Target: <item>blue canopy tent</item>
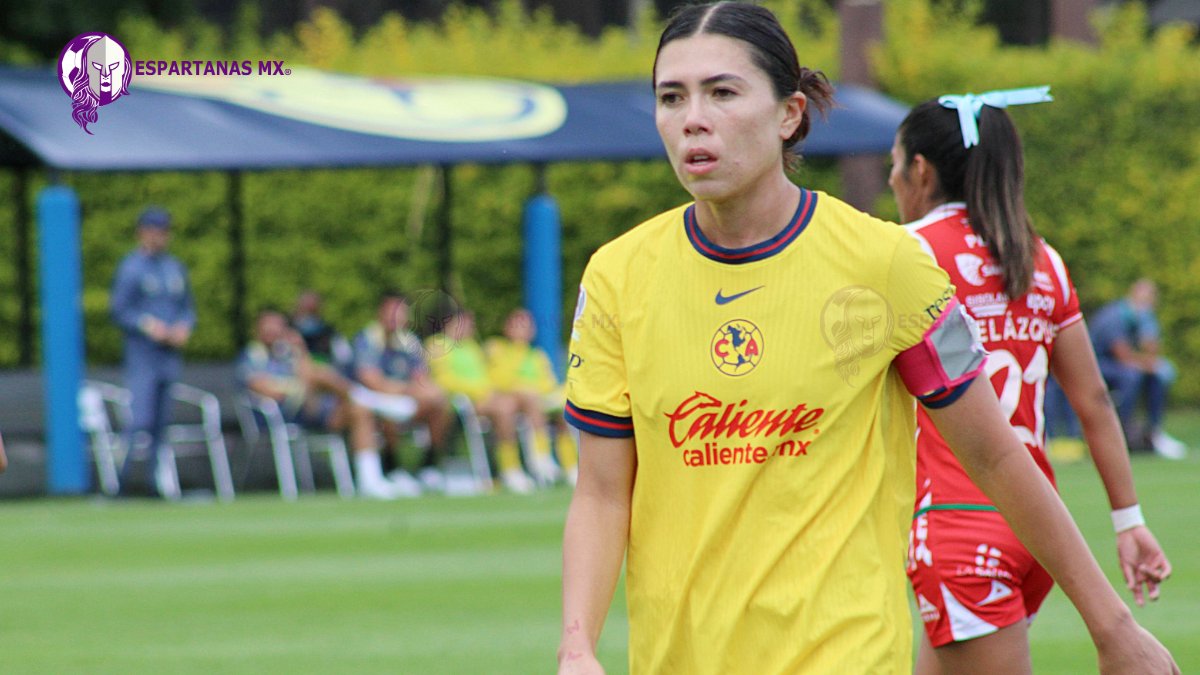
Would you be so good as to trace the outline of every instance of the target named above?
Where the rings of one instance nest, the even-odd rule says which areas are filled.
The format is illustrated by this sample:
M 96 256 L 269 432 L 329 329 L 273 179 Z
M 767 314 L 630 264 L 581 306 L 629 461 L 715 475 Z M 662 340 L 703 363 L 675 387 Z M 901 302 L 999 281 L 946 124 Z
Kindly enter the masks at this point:
M 442 166 L 443 194 L 438 248 L 443 270 L 449 271 L 451 166 L 462 163 L 531 163 L 539 166 L 555 161 L 646 160 L 665 156 L 654 125 L 654 99 L 647 80 L 555 86 L 521 81 L 447 78 L 379 80 L 304 69 L 274 76 L 162 76 L 134 78 L 131 93 L 99 109 L 99 119 L 86 134 L 71 118 L 71 101 L 54 71 L 0 67 L 0 166 L 17 167 L 20 204 L 24 204 L 28 170 L 41 166 L 56 171 L 223 170 L 229 172 L 230 231 L 234 326 L 244 327 L 244 294 L 241 171 L 273 169 L 429 165 Z M 67 493 L 86 491 L 89 480 L 78 429 L 75 396 L 83 371 L 78 200 L 67 187 L 52 184 L 38 198 L 42 323 L 50 492 Z M 544 189 L 525 206 L 525 300 L 537 319 L 540 345 L 562 364 L 559 344 L 561 283 L 558 210 Z M 838 106 L 826 120 L 818 120 L 802 149 L 807 156 L 885 153 L 907 108 L 870 90 L 847 85 L 837 88 Z M 17 268 L 22 299 L 21 334 L 32 334 L 29 267 L 21 240 L 28 237 L 28 214 L 19 210 Z

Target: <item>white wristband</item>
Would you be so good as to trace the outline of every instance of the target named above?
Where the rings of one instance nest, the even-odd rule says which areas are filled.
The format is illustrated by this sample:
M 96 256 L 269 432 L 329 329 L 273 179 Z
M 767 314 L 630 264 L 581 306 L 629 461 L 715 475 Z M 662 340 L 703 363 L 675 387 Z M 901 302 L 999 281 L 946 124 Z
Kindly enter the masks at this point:
M 1114 530 L 1117 534 L 1136 527 L 1145 525 L 1145 520 L 1139 504 L 1119 509 L 1113 510 L 1111 514 Z

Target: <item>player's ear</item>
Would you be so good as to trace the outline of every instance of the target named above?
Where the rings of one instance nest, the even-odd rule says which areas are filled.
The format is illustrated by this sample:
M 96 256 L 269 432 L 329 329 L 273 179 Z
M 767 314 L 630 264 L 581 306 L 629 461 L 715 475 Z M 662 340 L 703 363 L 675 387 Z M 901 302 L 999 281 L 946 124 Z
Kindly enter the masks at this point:
M 794 135 L 803 121 L 805 111 L 807 107 L 807 98 L 802 92 L 795 92 L 783 101 L 783 117 L 781 121 L 780 136 L 782 140 L 786 141 Z
M 921 153 L 916 153 L 910 158 L 908 168 L 910 176 L 916 184 L 922 187 L 933 191 L 937 190 L 940 184 L 936 167 Z

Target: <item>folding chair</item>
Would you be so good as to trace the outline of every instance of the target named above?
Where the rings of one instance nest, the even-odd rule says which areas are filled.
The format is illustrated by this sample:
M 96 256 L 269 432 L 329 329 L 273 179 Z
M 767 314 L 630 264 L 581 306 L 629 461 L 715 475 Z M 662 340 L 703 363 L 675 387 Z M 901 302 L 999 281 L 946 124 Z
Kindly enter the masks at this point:
M 468 457 L 477 490 L 487 492 L 492 490 L 493 484 L 484 436 L 485 432 L 484 422 L 477 413 L 469 397 L 462 394 L 456 394 L 451 397 L 451 404 L 461 422 L 468 453 Z
M 164 473 L 161 488 L 167 498 L 178 498 L 181 494 L 177 458 L 194 452 L 195 448 L 202 448 L 209 458 L 216 494 L 223 501 L 233 500 L 234 492 L 227 451 L 220 428 L 219 402 L 211 393 L 183 384 L 174 384 L 171 391 L 173 401 L 184 405 L 183 417 L 199 417 L 199 422 L 181 422 L 168 425 L 165 441 L 158 450 L 158 465 Z M 130 425 L 132 396 L 128 389 L 104 382 L 89 380 L 83 383 L 79 392 L 80 426 L 89 436 L 102 492 L 110 496 L 118 495 L 121 469 L 128 457 L 129 451 L 123 431 Z
M 536 430 L 525 415 L 519 415 L 517 423 L 517 429 L 522 458 L 525 465 L 538 488 L 550 488 L 562 474 L 561 468 L 553 457 L 539 457 L 536 451 Z M 549 468 L 538 466 L 543 462 L 550 461 L 553 466 Z
M 131 396 L 128 390 L 107 383 L 89 380 L 84 382 L 78 393 L 78 402 L 80 414 L 80 428 L 88 435 L 90 448 L 96 465 L 100 489 L 103 494 L 114 498 L 119 492 L 119 474 L 127 453 L 124 437 L 113 425 L 110 409 L 115 410 L 117 415 L 128 412 Z
M 315 483 L 310 454 L 318 451 L 328 456 L 337 492 L 343 498 L 350 499 L 356 494 L 347 448 L 343 439 L 339 434 L 330 433 L 326 434 L 307 432 L 300 425 L 286 421 L 277 402 L 273 399 L 247 391 L 236 399 L 235 408 L 243 436 L 248 446 L 255 447 L 264 432 L 272 451 L 280 494 L 285 500 L 295 500 L 300 492 L 297 483 L 298 468 L 301 483 L 306 491 L 315 491 Z
M 234 489 L 227 451 L 221 429 L 219 400 L 213 394 L 189 385 L 177 383 L 171 387 L 171 395 L 174 401 L 195 409 L 199 414 L 199 421 L 174 423 L 167 427 L 167 446 L 170 450 L 168 458 L 178 481 L 176 459 L 184 448 L 189 451 L 200 447 L 208 456 L 213 476 L 215 492 L 220 500 L 229 501 L 234 498 Z

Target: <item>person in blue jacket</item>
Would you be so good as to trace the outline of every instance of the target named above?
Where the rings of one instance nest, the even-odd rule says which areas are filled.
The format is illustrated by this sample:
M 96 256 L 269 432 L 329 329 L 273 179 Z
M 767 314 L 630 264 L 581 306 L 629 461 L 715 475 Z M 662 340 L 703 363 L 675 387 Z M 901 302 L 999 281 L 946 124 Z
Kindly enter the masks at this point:
M 171 408 L 170 387 L 180 376 L 182 365 L 181 350 L 190 338 L 196 322 L 194 302 L 185 265 L 167 252 L 170 236 L 171 217 L 165 209 L 152 206 L 141 213 L 137 221 L 138 247 L 121 261 L 116 272 L 111 295 L 111 315 L 124 334 L 124 380 L 131 393 L 132 419 L 128 430 L 129 458 L 145 460 L 146 477 L 154 477 L 159 492 L 168 496 L 177 491 L 178 486 L 164 485 L 165 479 L 157 466 L 157 450 L 164 441 Z M 127 460 L 122 471 L 122 484 L 131 476 L 133 462 Z

